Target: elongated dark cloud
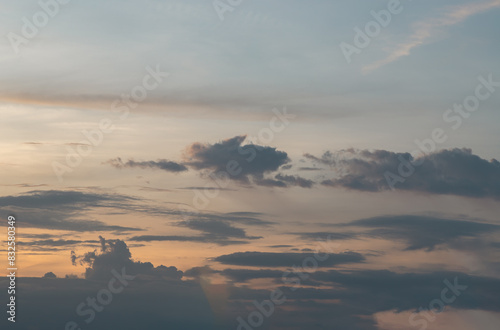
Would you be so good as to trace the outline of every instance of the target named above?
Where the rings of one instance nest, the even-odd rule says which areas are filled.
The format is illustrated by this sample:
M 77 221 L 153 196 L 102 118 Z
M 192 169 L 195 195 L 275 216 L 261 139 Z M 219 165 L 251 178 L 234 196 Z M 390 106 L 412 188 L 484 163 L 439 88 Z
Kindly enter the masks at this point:
M 135 227 L 130 227 L 108 224 L 102 221 L 96 220 L 89 220 L 83 217 L 77 211 L 68 212 L 64 210 L 29 210 L 13 208 L 12 211 L 7 213 L 18 213 L 23 222 L 23 226 L 27 228 L 38 228 L 52 230 L 63 230 L 81 232 L 96 232 L 100 231 L 125 232 L 142 231 L 143 229 Z
M 500 197 L 500 162 L 494 159 L 489 161 L 473 154 L 470 149 L 454 149 L 438 151 L 415 159 L 408 153 L 398 153 L 382 150 L 373 151 L 348 149 L 335 153 L 327 152 L 322 157 L 317 157 L 307 154 L 305 156 L 315 162 L 325 165 L 329 165 L 336 173 L 335 177 L 323 181 L 322 185 L 365 191 L 382 191 L 391 189 L 391 186 L 398 189 L 419 191 L 437 194 L 447 194 L 471 197 Z
M 214 260 L 223 264 L 230 265 L 261 267 L 291 267 L 295 265 L 301 265 L 307 258 L 314 258 L 315 254 L 313 253 L 284 253 L 262 252 L 239 252 L 225 255 L 214 258 Z M 336 253 L 329 254 L 329 257 L 324 261 L 318 262 L 319 267 L 331 267 L 342 264 L 356 263 L 360 263 L 365 260 L 364 256 L 355 252 Z
M 214 172 L 227 172 L 230 178 L 245 183 L 249 183 L 251 178 L 258 180 L 263 179 L 265 174 L 277 171 L 283 165 L 290 162 L 286 152 L 276 150 L 275 148 L 250 144 L 243 145 L 246 136 L 238 136 L 224 140 L 218 143 L 212 144 L 195 143 L 188 147 L 186 151 L 186 163 L 198 170 L 210 170 Z
M 109 160 L 106 163 L 114 167 L 119 169 L 126 168 L 158 169 L 163 170 L 169 172 L 174 172 L 174 173 L 187 171 L 189 169 L 184 165 L 176 162 L 163 159 L 160 159 L 156 161 L 135 161 L 131 159 L 123 163 L 122 158 L 118 157 L 117 158 Z
M 250 280 L 256 279 L 273 278 L 281 278 L 283 275 L 283 271 L 276 270 L 262 269 L 257 270 L 251 269 L 226 269 L 220 272 L 220 273 L 228 278 L 237 282 L 246 282 Z
M 397 273 L 386 270 L 366 270 L 347 272 L 342 272 L 331 270 L 312 273 L 310 278 L 325 283 L 340 285 L 339 291 L 331 292 L 331 299 L 341 299 L 347 304 L 352 303 L 361 308 L 374 311 L 381 311 L 394 310 L 399 311 L 410 310 L 415 311 L 420 307 L 428 309 L 431 302 L 436 299 L 442 299 L 441 292 L 446 288 L 448 296 L 456 295 L 452 307 L 463 309 L 479 309 L 493 311 L 500 311 L 500 297 L 492 292 L 500 293 L 500 279 L 470 275 L 463 273 L 446 271 L 426 273 Z M 450 288 L 450 286 L 455 288 L 459 295 Z M 307 291 L 303 291 L 303 295 L 308 295 Z M 309 290 L 309 294 L 314 292 Z
M 344 233 L 337 232 L 333 233 L 331 232 L 306 232 L 302 233 L 293 233 L 296 235 L 305 240 L 313 240 L 317 241 L 320 240 L 324 241 L 328 240 L 342 240 L 358 238 L 359 234 L 358 233 L 348 232 L 347 233 L 343 232 Z
M 407 250 L 411 250 L 424 249 L 431 250 L 440 245 L 454 246 L 458 245 L 464 240 L 472 238 L 479 238 L 483 235 L 500 231 L 499 225 L 467 220 L 461 220 L 441 218 L 426 216 L 401 215 L 397 216 L 390 216 L 376 217 L 354 221 L 345 225 L 350 226 L 372 229 L 370 231 L 359 235 L 362 236 L 367 235 L 392 240 L 401 240 L 407 244 Z
M 54 190 L 37 190 L 14 196 L 4 196 L 0 197 L 0 207 L 6 207 L 10 206 L 28 208 L 51 209 L 55 208 L 76 209 L 80 210 L 83 208 L 103 206 L 110 206 L 114 203 L 121 203 L 133 201 L 135 199 L 128 196 L 96 193 L 90 192 Z
M 26 246 L 50 246 L 55 247 L 70 246 L 78 244 L 87 243 L 97 244 L 98 242 L 99 241 L 91 240 L 84 241 L 80 240 L 70 240 L 60 239 L 56 240 L 52 239 L 48 239 L 44 240 L 40 240 L 28 242 L 22 241 L 18 243 L 19 245 Z
M 137 199 L 126 196 L 114 194 L 105 194 L 89 192 L 73 191 L 48 190 L 46 191 L 31 191 L 20 195 L 12 196 L 4 196 L 0 197 L 0 202 L 1 212 L 3 216 L 19 213 L 21 219 L 24 227 L 49 229 L 54 230 L 85 231 L 114 231 L 119 232 L 136 231 L 140 231 L 143 229 L 132 227 L 128 227 L 108 224 L 98 220 L 93 220 L 83 216 L 84 212 L 88 211 L 94 208 L 110 207 L 115 208 L 129 208 L 131 203 L 139 201 Z
M 215 214 L 209 213 L 197 213 L 193 212 L 184 214 L 184 220 L 174 223 L 175 226 L 184 227 L 199 232 L 199 235 L 144 235 L 131 237 L 130 240 L 140 242 L 165 241 L 195 242 L 202 243 L 214 243 L 220 245 L 228 245 L 247 244 L 249 241 L 261 238 L 260 236 L 248 236 L 245 228 L 236 227 L 235 225 L 254 227 L 267 227 L 275 223 L 256 218 L 262 214 L 251 212 L 235 212 Z
M 207 235 L 217 238 L 225 238 L 254 239 L 259 237 L 248 237 L 243 229 L 235 227 L 228 223 L 223 221 L 217 220 L 195 219 L 194 220 L 179 223 L 179 225 L 187 227 L 194 230 L 200 231 Z

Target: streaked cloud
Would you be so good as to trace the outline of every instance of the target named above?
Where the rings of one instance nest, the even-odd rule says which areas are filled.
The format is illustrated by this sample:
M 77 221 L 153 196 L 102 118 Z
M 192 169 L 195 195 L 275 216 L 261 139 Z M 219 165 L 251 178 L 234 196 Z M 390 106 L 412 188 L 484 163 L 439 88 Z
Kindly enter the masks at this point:
M 408 56 L 413 49 L 429 42 L 438 32 L 444 28 L 453 26 L 463 22 L 470 17 L 486 11 L 500 7 L 500 0 L 491 0 L 489 1 L 477 2 L 458 5 L 448 8 L 446 13 L 441 16 L 436 18 L 432 18 L 416 23 L 413 34 L 407 38 L 408 41 L 401 43 L 385 58 L 368 65 L 363 68 L 363 72 L 369 72 L 395 61 L 404 56 Z

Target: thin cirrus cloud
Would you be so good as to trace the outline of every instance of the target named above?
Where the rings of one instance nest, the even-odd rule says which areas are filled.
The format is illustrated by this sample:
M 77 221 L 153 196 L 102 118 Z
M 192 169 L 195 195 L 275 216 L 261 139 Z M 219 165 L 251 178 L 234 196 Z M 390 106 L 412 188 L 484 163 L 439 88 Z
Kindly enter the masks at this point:
M 471 16 L 493 9 L 500 7 L 500 0 L 494 0 L 478 3 L 471 3 L 452 7 L 449 11 L 440 17 L 418 22 L 415 27 L 413 34 L 407 39 L 408 41 L 400 44 L 385 58 L 368 65 L 363 68 L 363 72 L 370 72 L 397 60 L 402 57 L 410 55 L 411 51 L 415 48 L 428 42 L 432 37 L 436 35 L 436 31 L 442 28 L 449 27 L 461 23 Z

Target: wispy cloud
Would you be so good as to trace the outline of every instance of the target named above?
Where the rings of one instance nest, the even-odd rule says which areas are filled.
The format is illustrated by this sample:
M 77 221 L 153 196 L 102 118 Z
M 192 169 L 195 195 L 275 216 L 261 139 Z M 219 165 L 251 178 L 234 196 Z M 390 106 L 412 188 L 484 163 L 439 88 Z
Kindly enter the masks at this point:
M 414 32 L 408 39 L 408 41 L 401 43 L 385 58 L 364 67 L 363 70 L 366 73 L 377 69 L 383 66 L 395 61 L 401 57 L 410 55 L 411 50 L 426 43 L 434 36 L 439 29 L 452 26 L 461 23 L 471 16 L 499 7 L 500 7 L 500 0 L 491 0 L 486 2 L 461 5 L 452 7 L 450 11 L 439 17 L 421 21 L 416 24 Z

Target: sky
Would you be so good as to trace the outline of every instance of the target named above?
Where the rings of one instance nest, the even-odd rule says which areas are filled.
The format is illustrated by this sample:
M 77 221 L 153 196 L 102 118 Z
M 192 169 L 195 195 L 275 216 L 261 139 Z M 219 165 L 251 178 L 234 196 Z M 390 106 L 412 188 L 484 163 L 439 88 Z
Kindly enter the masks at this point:
M 60 329 L 348 329 L 371 330 L 421 329 L 497 330 L 500 324 L 500 223 L 498 219 L 500 192 L 500 123 L 499 0 L 386 1 L 210 0 L 80 1 L 72 0 L 29 1 L 0 3 L 0 214 L 5 232 L 2 249 L 4 272 L 8 266 L 8 219 L 15 219 L 16 293 L 9 293 L 10 278 L 1 278 L 0 300 L 7 302 L 15 296 L 15 315 L 4 313 L 1 328 L 31 330 Z

